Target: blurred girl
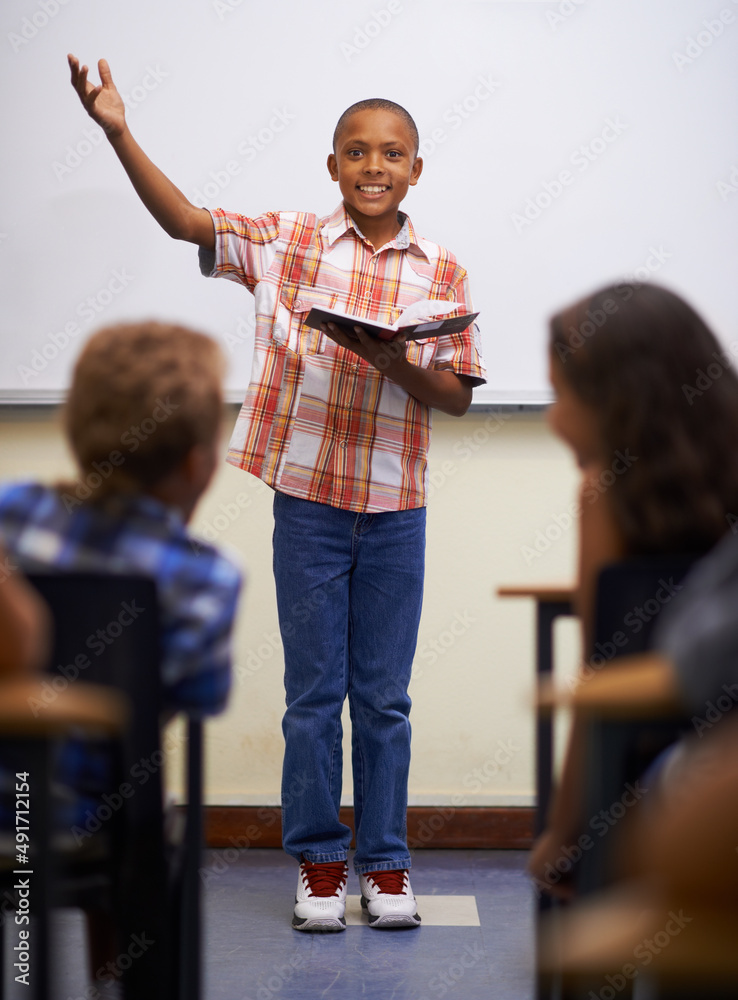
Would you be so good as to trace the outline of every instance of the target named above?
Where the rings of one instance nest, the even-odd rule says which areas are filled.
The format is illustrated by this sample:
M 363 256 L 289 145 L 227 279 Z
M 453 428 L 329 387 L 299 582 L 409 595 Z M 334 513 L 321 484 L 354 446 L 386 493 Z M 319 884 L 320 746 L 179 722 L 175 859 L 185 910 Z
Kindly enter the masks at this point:
M 632 556 L 664 553 L 704 555 L 730 528 L 730 516 L 738 514 L 738 381 L 729 357 L 700 316 L 676 294 L 651 284 L 623 284 L 603 289 L 554 315 L 550 325 L 550 378 L 557 396 L 548 413 L 550 428 L 570 446 L 581 469 L 577 608 L 582 623 L 585 658 L 593 652 L 594 604 L 597 579 L 603 567 Z M 534 846 L 529 869 L 540 885 L 547 884 L 545 872 L 581 834 L 582 729 L 575 717 L 559 790 L 555 794 L 546 829 Z M 550 889 L 560 896 L 571 892 L 559 882 Z

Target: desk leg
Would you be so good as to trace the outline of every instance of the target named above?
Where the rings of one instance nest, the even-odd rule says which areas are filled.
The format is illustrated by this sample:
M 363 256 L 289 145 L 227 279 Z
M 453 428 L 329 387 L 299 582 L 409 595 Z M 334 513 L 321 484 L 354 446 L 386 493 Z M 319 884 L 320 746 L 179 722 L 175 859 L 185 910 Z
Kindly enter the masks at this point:
M 540 834 L 544 828 L 550 802 L 552 781 L 553 738 L 552 717 L 549 713 L 543 715 L 539 713 L 537 717 L 536 734 L 536 754 L 537 800 L 535 823 L 536 835 Z M 537 609 L 537 642 L 536 659 L 537 681 L 550 676 L 553 669 L 553 625 L 556 618 L 563 615 L 571 614 L 570 602 L 547 603 L 539 602 Z
M 186 857 L 183 874 L 182 899 L 182 920 L 180 942 L 180 988 L 178 996 L 185 1000 L 200 1000 L 202 993 L 202 956 L 200 869 L 202 862 L 203 826 L 202 787 L 203 761 L 203 723 L 197 719 L 191 719 L 188 724 L 188 749 L 187 772 L 188 799 L 186 837 Z
M 544 828 L 551 796 L 553 764 L 553 723 L 551 714 L 538 713 L 536 723 L 536 767 L 537 789 L 535 824 L 535 832 L 537 837 Z M 550 677 L 553 667 L 553 623 L 557 617 L 573 614 L 571 605 L 569 601 L 556 602 L 539 602 L 537 606 L 537 639 L 536 662 L 537 681 L 544 677 Z M 543 976 L 538 970 L 536 978 L 536 1000 L 548 1000 L 555 995 L 551 976 Z M 540 950 L 539 940 L 541 917 L 552 908 L 552 898 L 543 892 L 538 895 L 538 908 L 536 926 L 536 955 Z M 538 960 L 535 967 L 539 969 Z

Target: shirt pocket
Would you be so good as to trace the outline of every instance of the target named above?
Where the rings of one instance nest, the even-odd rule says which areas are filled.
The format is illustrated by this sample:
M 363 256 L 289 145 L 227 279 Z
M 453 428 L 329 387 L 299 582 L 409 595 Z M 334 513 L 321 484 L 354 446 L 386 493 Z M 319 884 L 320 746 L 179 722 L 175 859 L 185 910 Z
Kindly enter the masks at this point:
M 284 285 L 280 289 L 276 321 L 273 330 L 274 340 L 281 344 L 294 353 L 300 355 L 324 354 L 326 338 L 322 331 L 309 327 L 304 323 L 312 307 L 328 309 L 334 308 L 338 301 L 338 294 L 334 290 L 317 286 Z
M 431 368 L 437 346 L 435 338 L 423 341 L 407 341 L 406 355 L 407 361 L 421 368 Z

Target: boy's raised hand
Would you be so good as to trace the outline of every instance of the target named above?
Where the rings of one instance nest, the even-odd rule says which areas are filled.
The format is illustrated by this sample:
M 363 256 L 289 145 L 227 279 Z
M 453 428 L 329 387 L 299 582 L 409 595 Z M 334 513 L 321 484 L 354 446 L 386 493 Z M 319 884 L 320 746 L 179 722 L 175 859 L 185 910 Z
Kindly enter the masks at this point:
M 215 248 L 215 237 L 212 219 L 208 211 L 193 205 L 186 197 L 148 157 L 132 136 L 125 119 L 125 103 L 114 85 L 107 61 L 103 59 L 98 62 L 101 84 L 95 87 L 87 80 L 88 66 L 80 66 L 77 58 L 69 53 L 68 60 L 71 72 L 71 81 L 86 111 L 103 129 L 143 204 L 166 232 L 175 239 L 182 239 L 210 249 Z
M 101 59 L 98 63 L 101 84 L 95 87 L 88 79 L 88 68 L 85 64 L 80 68 L 78 59 L 69 53 L 68 60 L 71 72 L 71 82 L 88 114 L 103 128 L 110 139 L 121 134 L 125 127 L 125 105 L 113 82 L 109 66 L 106 60 Z

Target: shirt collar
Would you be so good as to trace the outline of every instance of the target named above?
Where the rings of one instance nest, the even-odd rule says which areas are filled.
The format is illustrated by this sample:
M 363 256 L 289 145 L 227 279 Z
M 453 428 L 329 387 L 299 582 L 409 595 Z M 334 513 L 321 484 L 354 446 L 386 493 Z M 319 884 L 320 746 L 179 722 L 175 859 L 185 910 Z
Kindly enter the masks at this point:
M 364 235 L 346 210 L 342 202 L 329 217 L 324 220 L 323 227 L 328 246 L 332 247 L 334 243 L 352 229 L 360 239 L 364 239 Z M 427 255 L 420 245 L 410 218 L 405 213 L 399 212 L 399 217 L 402 223 L 400 231 L 388 245 L 400 250 L 410 250 L 420 254 L 427 259 Z
M 100 501 L 99 508 L 107 514 L 116 518 L 122 518 L 140 516 L 152 521 L 168 522 L 171 527 L 184 528 L 184 522 L 181 512 L 177 508 L 166 505 L 158 499 L 148 494 L 120 492 L 111 494 Z

